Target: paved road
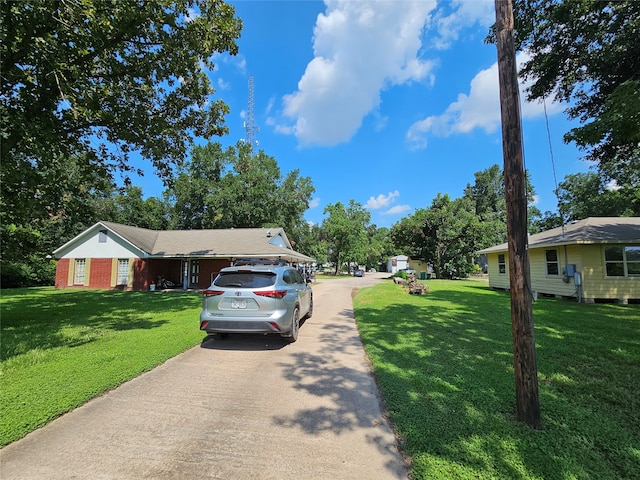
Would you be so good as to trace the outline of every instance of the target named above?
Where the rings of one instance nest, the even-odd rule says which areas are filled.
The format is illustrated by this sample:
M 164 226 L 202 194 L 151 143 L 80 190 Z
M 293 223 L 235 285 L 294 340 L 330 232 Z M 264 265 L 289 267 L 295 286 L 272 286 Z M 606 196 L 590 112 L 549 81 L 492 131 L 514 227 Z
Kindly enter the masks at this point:
M 381 413 L 377 388 L 371 376 L 353 318 L 351 294 L 352 287 L 371 284 L 384 275 L 377 274 L 364 277 L 324 281 L 314 287 L 315 315 L 301 327 L 298 341 L 290 345 L 275 336 L 231 336 L 225 340 L 209 339 L 151 371 L 92 401 L 0 451 L 0 479 L 10 479 L 285 479 L 342 480 L 407 479 L 407 473 L 390 427 Z

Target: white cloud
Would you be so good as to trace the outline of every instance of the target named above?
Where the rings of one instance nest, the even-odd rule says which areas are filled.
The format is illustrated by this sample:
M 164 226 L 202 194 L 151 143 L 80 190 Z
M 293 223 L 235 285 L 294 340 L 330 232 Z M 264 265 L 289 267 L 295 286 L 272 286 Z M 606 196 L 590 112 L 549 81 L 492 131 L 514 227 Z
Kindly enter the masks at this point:
M 214 66 L 210 71 L 217 71 L 220 69 L 219 64 L 232 65 L 238 72 L 242 74 L 246 74 L 246 61 L 245 57 L 241 54 L 233 55 L 226 53 L 214 52 L 212 56 L 212 61 Z
M 265 115 L 270 115 L 270 113 L 275 103 L 275 99 L 273 96 L 269 98 L 267 105 L 265 109 Z
M 488 133 L 493 133 L 501 125 L 498 74 L 498 67 L 497 62 L 487 69 L 480 71 L 472 80 L 470 84 L 470 90 L 468 94 L 460 93 L 455 102 L 451 103 L 442 115 L 430 116 L 413 124 L 407 132 L 406 138 L 413 149 L 426 149 L 428 135 L 447 137 L 453 134 L 461 134 L 468 133 L 476 129 L 481 129 Z M 542 102 L 527 102 L 524 91 L 530 84 L 520 84 L 521 111 L 523 119 L 540 117 L 545 114 Z M 551 103 L 546 107 L 549 115 L 557 113 L 562 110 L 562 105 L 557 103 Z M 517 57 L 517 63 L 519 67 L 530 58 L 526 54 L 520 53 Z
M 374 131 L 377 132 L 383 131 L 388 122 L 389 118 L 388 116 L 382 116 L 379 111 L 374 111 L 373 114 L 374 122 L 375 120 L 374 127 Z
M 384 208 L 388 206 L 395 201 L 396 198 L 400 195 L 397 189 L 393 192 L 389 192 L 389 195 L 380 194 L 376 197 L 371 196 L 367 202 L 365 207 L 372 210 Z
M 314 57 L 308 64 L 295 92 L 283 97 L 284 114 L 289 120 L 289 125 L 281 125 L 275 130 L 284 133 L 293 132 L 301 146 L 317 145 L 330 146 L 348 141 L 361 126 L 363 118 L 379 106 L 381 91 L 390 86 L 415 81 L 431 80 L 429 76 L 434 64 L 419 57 L 422 41 L 423 30 L 436 4 L 436 0 L 403 2 L 400 9 L 397 2 L 326 0 L 326 12 L 318 15 L 314 31 Z
M 453 9 L 451 13 L 445 14 L 439 9 L 436 20 L 436 27 L 439 36 L 435 38 L 434 45 L 436 48 L 443 49 L 450 47 L 452 43 L 459 39 L 461 29 L 477 24 L 487 29 L 495 22 L 495 4 L 494 0 L 454 0 L 447 6 Z
M 381 213 L 384 215 L 391 215 L 402 214 L 412 209 L 409 205 L 397 205 L 399 206 L 395 206 L 388 210 L 384 212 Z
M 606 190 L 611 191 L 616 191 L 621 189 L 623 187 L 620 187 L 615 179 L 614 179 L 610 181 L 605 185 Z
M 316 197 L 310 200 L 308 208 L 310 209 L 317 208 L 320 204 L 320 198 Z
M 230 84 L 229 82 L 225 82 L 224 79 L 220 78 L 218 78 L 217 85 L 218 83 L 218 88 L 221 90 L 229 90 L 230 88 Z

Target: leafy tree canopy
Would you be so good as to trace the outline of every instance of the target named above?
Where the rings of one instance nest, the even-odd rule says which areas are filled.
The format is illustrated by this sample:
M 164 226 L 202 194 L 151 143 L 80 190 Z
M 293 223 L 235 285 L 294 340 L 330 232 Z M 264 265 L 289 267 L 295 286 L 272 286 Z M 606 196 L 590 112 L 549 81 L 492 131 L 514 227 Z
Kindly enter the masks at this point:
M 153 163 L 162 177 L 169 178 L 172 163 L 184 159 L 192 136 L 209 137 L 226 133 L 222 118 L 229 109 L 223 102 L 212 98 L 214 91 L 204 70 L 213 67 L 212 58 L 215 52 L 238 53 L 235 41 L 240 36 L 241 22 L 234 15 L 234 8 L 219 0 L 158 0 L 151 2 L 139 0 L 86 0 L 79 2 L 24 0 L 19 2 L 0 2 L 2 20 L 0 28 L 0 73 L 2 77 L 0 96 L 0 116 L 1 154 L 4 163 L 22 161 L 21 166 L 27 176 L 34 170 L 47 167 L 60 159 L 81 157 L 106 167 L 108 171 L 130 168 L 127 163 L 130 152 L 136 150 Z
M 554 96 L 556 100 L 569 103 L 568 114 L 570 118 L 579 120 L 581 125 L 570 130 L 564 137 L 567 142 L 573 141 L 587 153 L 586 159 L 597 163 L 607 178 L 616 179 L 619 186 L 637 186 L 640 182 L 640 43 L 638 39 L 640 28 L 640 2 L 635 0 L 515 0 L 514 7 L 516 22 L 516 41 L 520 49 L 527 51 L 532 56 L 522 69 L 521 76 L 534 82 L 529 90 L 529 100 Z
M 474 207 L 474 211 L 483 224 L 484 236 L 482 242 L 482 248 L 505 242 L 507 238 L 506 213 L 506 206 L 503 170 L 495 164 L 485 170 L 474 173 L 475 181 L 473 185 L 468 184 L 464 191 L 464 197 L 469 199 Z M 528 230 L 532 231 L 532 224 L 541 214 L 538 208 L 533 205 L 535 191 L 527 173 L 526 182 L 528 209 Z
M 565 222 L 582 219 L 593 216 L 623 216 L 640 215 L 640 188 L 632 190 L 625 188 L 619 188 L 615 185 L 605 182 L 602 176 L 594 172 L 567 175 L 558 187 L 559 210 Z
M 283 227 L 295 242 L 295 233 L 305 224 L 303 216 L 315 190 L 309 177 L 300 177 L 297 169 L 288 173 L 283 177 L 276 160 L 263 152 L 253 155 L 249 146 L 243 142 L 223 150 L 221 144 L 211 142 L 203 146 L 194 147 L 191 160 L 181 167 L 173 188 L 167 192 L 173 206 L 171 227 L 178 229 L 224 228 L 243 228 L 276 226 Z
M 386 264 L 387 259 L 395 255 L 396 249 L 390 237 L 390 229 L 385 227 L 378 228 L 376 225 L 370 225 L 367 229 L 368 245 L 366 252 L 366 266 L 369 268 L 374 267 L 372 268 L 380 269 L 382 264 Z
M 359 203 L 351 199 L 346 207 L 342 202 L 327 205 L 323 212 L 329 215 L 323 221 L 321 226 L 329 251 L 329 260 L 335 263 L 337 274 L 343 263 L 348 262 L 364 263 L 367 255 L 367 230 L 370 220 L 370 212 Z
M 473 257 L 476 251 L 482 248 L 482 240 L 485 235 L 483 223 L 475 213 L 471 200 L 466 196 L 452 201 L 449 195 L 438 194 L 431 206 L 425 209 L 419 209 L 411 215 L 392 227 L 391 236 L 397 246 L 408 252 L 409 256 L 423 259 L 432 264 L 437 278 L 466 277 L 473 269 Z

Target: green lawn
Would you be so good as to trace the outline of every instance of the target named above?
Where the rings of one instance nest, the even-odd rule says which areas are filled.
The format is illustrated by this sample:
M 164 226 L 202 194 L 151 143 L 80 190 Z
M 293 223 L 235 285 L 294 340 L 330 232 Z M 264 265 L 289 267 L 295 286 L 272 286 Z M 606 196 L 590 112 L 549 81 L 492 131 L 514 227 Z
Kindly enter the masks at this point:
M 540 299 L 534 305 L 538 373 L 543 429 L 535 431 L 515 420 L 515 391 L 512 348 L 510 304 L 508 294 L 491 290 L 481 282 L 433 280 L 427 282 L 432 293 L 420 296 L 408 295 L 402 287 L 389 282 L 359 291 L 354 301 L 356 320 L 389 413 L 407 455 L 412 458 L 412 479 L 640 479 L 640 306 L 588 305 L 553 299 Z
M 507 293 L 490 291 L 483 282 L 428 280 L 431 294 L 413 297 L 391 282 L 358 291 L 354 304 L 358 325 L 389 413 L 407 455 L 412 458 L 412 479 L 460 478 L 533 479 L 579 479 L 640 478 L 640 306 L 587 305 L 555 300 L 539 299 L 534 308 L 543 429 L 536 432 L 514 420 L 515 404 L 509 300 Z M 0 444 L 6 445 L 65 412 L 159 364 L 203 340 L 203 334 L 196 328 L 201 296 L 194 293 L 130 292 L 40 289 L 4 290 L 0 298 L 2 329 L 0 375 Z
M 5 445 L 21 437 L 92 398 L 131 379 L 200 342 L 204 335 L 198 330 L 198 317 L 201 303 L 199 294 L 176 292 L 130 292 L 83 290 L 58 290 L 46 288 L 3 290 L 0 299 L 1 328 L 0 361 L 0 445 Z

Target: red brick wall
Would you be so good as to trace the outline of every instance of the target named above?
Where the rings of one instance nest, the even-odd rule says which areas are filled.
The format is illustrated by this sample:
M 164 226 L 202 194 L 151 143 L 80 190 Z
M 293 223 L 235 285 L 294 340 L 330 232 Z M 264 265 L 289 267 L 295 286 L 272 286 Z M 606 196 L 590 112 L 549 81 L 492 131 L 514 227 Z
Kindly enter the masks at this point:
M 150 283 L 156 282 L 158 275 L 162 275 L 166 278 L 182 286 L 181 266 L 183 261 L 176 259 L 169 260 L 161 259 L 134 259 L 134 272 L 133 290 L 148 290 Z M 90 258 L 89 283 L 88 288 L 111 289 L 112 267 L 112 259 L 102 259 Z M 201 259 L 198 287 L 204 289 L 210 286 L 211 281 L 221 269 L 230 265 L 230 261 L 226 259 Z M 73 267 L 70 259 L 60 259 L 57 264 L 55 286 L 60 289 L 73 287 L 73 285 L 67 285 L 69 269 Z
M 150 261 L 143 259 L 134 259 L 134 273 L 133 290 L 148 290 L 152 279 L 149 276 L 149 267 Z
M 63 289 L 67 287 L 68 276 L 69 266 L 70 262 L 68 258 L 58 259 L 56 266 L 55 288 L 59 289 Z
M 90 271 L 89 288 L 107 289 L 111 289 L 112 259 L 110 258 L 92 258 L 90 264 Z
M 200 267 L 198 287 L 202 289 L 206 289 L 210 286 L 213 279 L 219 273 L 220 269 L 231 265 L 230 259 L 200 259 Z

